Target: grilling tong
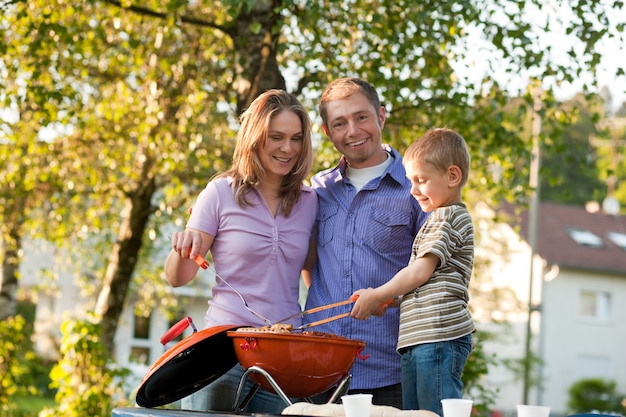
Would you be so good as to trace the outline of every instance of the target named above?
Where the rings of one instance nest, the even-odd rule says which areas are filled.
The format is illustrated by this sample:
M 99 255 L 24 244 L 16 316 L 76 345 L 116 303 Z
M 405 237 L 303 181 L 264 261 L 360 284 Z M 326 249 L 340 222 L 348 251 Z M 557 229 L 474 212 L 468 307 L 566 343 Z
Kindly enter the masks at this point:
M 297 313 L 273 323 L 276 324 L 286 322 L 295 318 L 302 317 L 306 315 L 348 304 L 353 303 L 358 299 L 358 295 L 352 295 L 349 299 L 309 309 Z M 351 312 L 345 312 L 323 319 L 302 325 L 293 329 L 294 330 L 301 330 L 334 321 L 349 316 Z M 206 259 L 197 254 L 194 260 L 201 268 L 205 269 L 209 268 L 210 265 Z M 239 295 L 247 309 L 267 323 L 272 324 L 269 320 L 261 316 L 257 313 L 251 310 L 241 295 Z M 388 300 L 380 306 L 389 306 L 394 300 Z M 224 282 L 230 287 L 231 286 L 214 271 L 214 272 L 219 279 Z

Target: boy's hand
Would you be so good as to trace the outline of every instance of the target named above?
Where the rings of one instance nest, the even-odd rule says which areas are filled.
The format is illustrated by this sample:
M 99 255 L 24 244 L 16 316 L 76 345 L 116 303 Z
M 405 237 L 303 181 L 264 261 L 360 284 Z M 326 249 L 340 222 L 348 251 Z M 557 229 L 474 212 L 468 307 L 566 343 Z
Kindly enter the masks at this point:
M 351 317 L 362 320 L 367 320 L 372 315 L 377 316 L 381 316 L 385 314 L 389 304 L 386 300 L 382 300 L 377 297 L 376 290 L 370 287 L 370 288 L 359 290 L 353 293 L 353 296 L 359 296 L 355 303 L 350 314 Z

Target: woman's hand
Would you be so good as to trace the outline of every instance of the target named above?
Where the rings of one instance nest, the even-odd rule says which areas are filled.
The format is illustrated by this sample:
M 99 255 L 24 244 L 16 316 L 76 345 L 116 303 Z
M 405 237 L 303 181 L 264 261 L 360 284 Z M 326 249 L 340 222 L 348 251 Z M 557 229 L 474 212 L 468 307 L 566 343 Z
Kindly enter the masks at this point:
M 188 228 L 183 231 L 173 233 L 171 237 L 172 244 L 172 248 L 165 262 L 165 275 L 169 283 L 174 287 L 178 287 L 186 284 L 194 278 L 198 270 L 199 266 L 194 260 L 197 255 L 204 258 L 212 246 L 214 239 L 212 235 L 193 229 Z
M 172 245 L 172 250 L 178 254 L 182 259 L 194 259 L 197 254 L 203 256 L 207 253 L 202 253 L 203 240 L 202 233 L 193 229 L 185 229 L 184 231 L 174 232 L 171 237 Z

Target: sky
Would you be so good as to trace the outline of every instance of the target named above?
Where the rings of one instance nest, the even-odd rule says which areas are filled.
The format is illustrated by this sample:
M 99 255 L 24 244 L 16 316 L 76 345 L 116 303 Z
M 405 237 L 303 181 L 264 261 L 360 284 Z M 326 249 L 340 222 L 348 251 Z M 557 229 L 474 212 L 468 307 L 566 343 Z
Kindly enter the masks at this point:
M 616 111 L 626 99 L 626 76 L 615 77 L 616 70 L 621 66 L 623 69 L 626 65 L 625 53 L 626 54 L 625 46 L 621 44 L 621 50 L 617 40 L 614 39 L 608 42 L 603 42 L 600 49 L 602 52 L 602 60 L 598 69 L 599 71 L 598 78 L 600 82 L 599 88 L 608 87 L 611 93 L 612 99 L 612 110 Z M 560 100 L 566 100 L 582 90 L 583 80 L 590 81 L 592 76 L 588 76 L 580 79 L 577 83 L 571 84 L 566 84 L 555 88 L 556 98 Z
M 552 60 L 564 65 L 573 59 L 566 52 L 572 47 L 580 51 L 583 44 L 575 38 L 566 35 L 565 30 L 559 21 L 568 21 L 575 18 L 569 9 L 558 6 L 554 0 L 545 0 L 542 9 L 533 9 L 531 4 L 525 11 L 525 20 L 531 21 L 537 26 L 542 26 L 549 22 L 552 30 L 549 34 L 539 36 L 538 40 L 540 47 L 546 50 L 550 46 Z M 471 60 L 460 62 L 457 68 L 460 74 L 467 77 L 475 82 L 479 80 L 488 72 L 502 84 L 506 85 L 511 95 L 515 96 L 526 89 L 529 82 L 529 77 L 522 74 L 512 74 L 503 72 L 493 74 L 486 66 L 487 62 L 494 57 L 493 48 L 484 40 L 481 31 L 470 29 L 468 37 L 462 45 L 473 52 Z M 597 47 L 602 56 L 598 71 L 599 88 L 608 87 L 612 96 L 612 111 L 616 111 L 626 99 L 626 76 L 615 76 L 617 69 L 626 67 L 626 44 L 616 39 L 604 39 Z M 548 88 L 553 87 L 557 100 L 561 101 L 569 99 L 583 90 L 583 85 L 592 81 L 591 75 L 587 73 L 573 83 L 564 83 L 556 87 L 555 80 L 545 79 L 543 87 Z M 626 10 L 621 10 L 610 14 L 610 26 L 614 31 L 617 23 L 626 23 Z

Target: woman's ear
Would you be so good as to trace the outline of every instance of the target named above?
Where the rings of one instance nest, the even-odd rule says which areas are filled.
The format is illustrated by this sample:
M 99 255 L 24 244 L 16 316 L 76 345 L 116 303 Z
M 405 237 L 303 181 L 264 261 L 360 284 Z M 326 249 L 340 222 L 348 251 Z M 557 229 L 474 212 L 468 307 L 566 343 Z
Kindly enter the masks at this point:
M 462 180 L 462 173 L 461 168 L 455 165 L 451 165 L 448 169 L 448 181 L 449 187 L 456 187 L 460 185 Z

